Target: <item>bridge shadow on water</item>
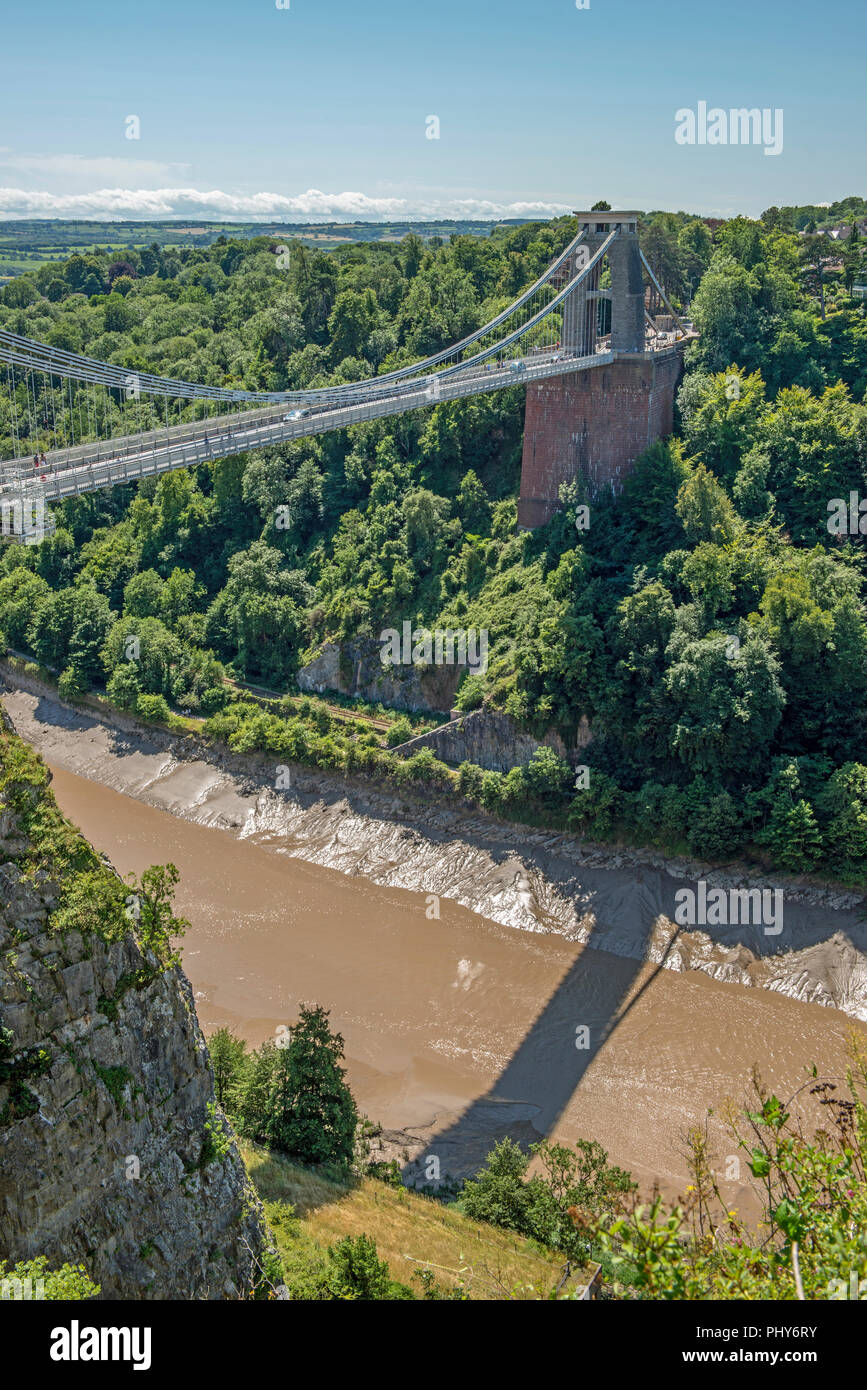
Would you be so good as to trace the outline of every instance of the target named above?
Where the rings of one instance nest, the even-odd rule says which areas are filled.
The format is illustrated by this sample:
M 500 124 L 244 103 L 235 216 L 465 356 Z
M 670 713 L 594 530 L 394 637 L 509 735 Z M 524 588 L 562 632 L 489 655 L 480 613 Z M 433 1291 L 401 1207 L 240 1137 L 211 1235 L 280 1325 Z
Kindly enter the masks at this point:
M 653 929 L 656 913 L 644 906 L 632 935 L 636 956 L 624 956 L 593 946 L 600 929 L 594 924 L 589 936 L 492 1086 L 446 1127 L 431 1134 L 421 1155 L 403 1165 L 404 1182 L 423 1187 L 430 1182 L 424 1169 L 428 1158 L 438 1157 L 442 1177 L 462 1178 L 476 1174 L 496 1142 L 508 1137 L 527 1151 L 530 1145 L 549 1136 L 579 1088 L 585 1074 L 664 965 L 680 933 L 675 931 L 660 962 L 650 962 L 644 957 Z M 594 892 L 587 892 L 575 906 L 579 913 L 593 911 Z M 650 969 L 651 975 L 636 989 L 640 975 Z
M 594 921 L 590 934 L 493 1084 L 451 1123 L 431 1133 L 420 1156 L 403 1167 L 405 1182 L 426 1185 L 425 1158 L 439 1157 L 441 1175 L 461 1178 L 477 1172 L 496 1142 L 507 1136 L 524 1148 L 551 1135 L 594 1062 L 663 968 L 706 968 L 710 958 L 720 970 L 719 980 L 778 990 L 806 1002 L 822 999 L 856 1019 L 865 1017 L 867 925 L 862 906 L 812 903 L 804 893 L 786 890 L 785 922 L 769 928 L 755 922 L 676 926 L 679 891 L 696 885 L 696 879 L 677 878 L 661 867 L 630 865 L 626 884 L 604 867 L 573 868 L 558 878 L 556 852 L 542 849 L 534 860 L 574 903 L 576 916 Z M 587 1028 L 586 1047 L 576 1045 L 578 1027 Z

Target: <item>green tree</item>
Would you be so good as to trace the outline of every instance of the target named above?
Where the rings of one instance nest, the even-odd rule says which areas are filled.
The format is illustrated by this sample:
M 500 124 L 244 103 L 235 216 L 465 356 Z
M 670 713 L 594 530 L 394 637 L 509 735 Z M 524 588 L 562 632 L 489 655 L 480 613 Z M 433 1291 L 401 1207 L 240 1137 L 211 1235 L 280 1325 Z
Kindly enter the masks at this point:
M 298 650 L 304 633 L 303 605 L 308 599 L 309 591 L 301 574 L 285 569 L 280 551 L 263 541 L 256 541 L 246 550 L 233 555 L 229 562 L 227 583 L 208 611 L 207 637 L 219 653 L 236 661 L 240 672 L 245 678 L 273 685 L 286 681 L 296 670 Z
M 333 363 L 338 364 L 346 357 L 361 357 L 371 334 L 377 323 L 378 313 L 375 299 L 372 290 L 368 289 L 362 292 L 347 289 L 337 295 L 328 323 Z
M 729 636 L 714 634 L 699 640 L 684 638 L 664 676 L 664 686 L 672 702 L 671 750 L 691 771 L 715 774 L 721 772 L 730 777 L 745 773 L 769 745 L 780 722 L 786 697 L 779 678 L 779 663 L 767 642 L 758 632 L 753 632 L 734 653 Z
M 372 1301 L 391 1300 L 412 1300 L 416 1297 L 409 1288 L 391 1279 L 387 1262 L 379 1259 L 375 1243 L 365 1233 L 355 1237 L 347 1236 L 329 1248 L 328 1255 L 329 1262 L 326 1281 L 329 1296 L 335 1299 Z
M 128 616 L 119 620 L 110 630 L 103 646 L 102 659 L 105 671 L 113 675 L 119 665 L 133 663 L 141 690 L 151 695 L 167 695 L 171 693 L 172 670 L 182 655 L 181 644 L 160 619 L 153 617 L 140 618 Z
M 142 693 L 140 684 L 135 667 L 132 663 L 125 663 L 116 667 L 106 687 L 106 693 L 110 701 L 122 710 L 136 711 L 139 697 Z
M 242 1080 L 248 1061 L 246 1050 L 247 1045 L 244 1039 L 236 1037 L 228 1028 L 224 1027 L 215 1031 L 208 1040 L 208 1049 L 214 1074 L 216 1098 L 221 1107 L 230 1114 L 233 1109 L 237 1092 Z
M 448 500 L 437 496 L 429 489 L 415 488 L 406 493 L 403 500 L 402 509 L 405 525 L 405 532 L 408 551 L 419 572 L 424 572 L 433 566 L 446 537 L 445 523 L 450 507 Z
M 867 858 L 867 766 L 851 760 L 832 774 L 822 798 L 822 809 L 828 820 L 826 837 L 835 867 L 842 872 L 862 875 Z
M 703 463 L 698 463 L 677 493 L 676 510 L 688 539 L 693 542 L 706 541 L 725 543 L 733 538 L 737 524 L 737 517 L 731 502 L 716 479 Z
M 471 469 L 462 478 L 458 491 L 455 504 L 456 510 L 465 531 L 484 535 L 489 530 L 491 509 L 489 499 L 485 488 L 475 471 Z
M 684 425 L 684 437 L 688 451 L 700 458 L 710 472 L 724 479 L 732 478 L 743 457 L 757 440 L 760 419 L 765 407 L 765 388 L 760 372 L 747 375 L 732 363 L 727 371 L 710 376 L 699 373 L 690 374 L 679 394 L 678 400 Z
M 126 584 L 123 596 L 123 608 L 126 615 L 137 618 L 159 617 L 163 614 L 164 600 L 164 581 L 154 569 L 138 571 Z
M 571 1213 L 580 1208 L 583 1223 L 590 1217 L 610 1216 L 623 1210 L 624 1199 L 636 1186 L 626 1171 L 608 1163 L 608 1153 L 595 1141 L 578 1140 L 574 1148 L 545 1141 L 531 1146 L 531 1153 L 539 1165 L 539 1172 L 528 1177 L 529 1158 L 508 1138 L 496 1144 L 477 1176 L 463 1185 L 459 1206 L 471 1218 L 515 1231 L 576 1260 L 586 1259 L 590 1246 L 583 1229 L 577 1228 Z
M 301 1162 L 309 1164 L 330 1163 L 344 1168 L 352 1163 L 358 1116 L 354 1100 L 345 1080 L 345 1069 L 339 1064 L 345 1052 L 342 1035 L 330 1032 L 328 1011 L 320 1006 L 303 1006 L 298 1022 L 292 1030 L 288 1046 L 275 1048 L 269 1058 L 270 1072 L 267 1082 L 262 1133 L 267 1142 Z
M 172 938 L 181 938 L 190 926 L 188 919 L 175 915 L 174 904 L 175 889 L 180 880 L 179 872 L 173 863 L 163 865 L 153 865 L 143 872 L 140 881 L 136 883 L 134 875 L 129 875 L 133 891 L 127 901 L 131 904 L 138 937 L 143 947 L 152 951 L 164 967 L 174 966 L 179 960 L 179 953 L 173 949 Z
M 824 321 L 826 316 L 825 293 L 825 268 L 831 259 L 829 239 L 821 235 L 807 235 L 802 242 L 800 259 L 804 281 L 808 288 L 819 296 L 821 316 Z

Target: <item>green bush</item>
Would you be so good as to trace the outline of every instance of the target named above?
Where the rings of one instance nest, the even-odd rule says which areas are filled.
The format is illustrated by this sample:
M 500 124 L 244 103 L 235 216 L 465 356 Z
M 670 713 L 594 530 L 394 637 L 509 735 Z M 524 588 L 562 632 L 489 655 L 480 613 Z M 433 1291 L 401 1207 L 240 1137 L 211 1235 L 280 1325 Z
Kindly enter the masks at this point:
M 61 674 L 58 681 L 58 693 L 63 700 L 74 702 L 82 697 L 87 692 L 87 686 L 75 668 L 69 665 Z
M 458 767 L 458 788 L 462 795 L 473 801 L 480 801 L 484 772 L 479 766 L 465 761 Z
M 215 1090 L 218 1103 L 230 1114 L 235 1108 L 238 1092 L 249 1060 L 246 1051 L 246 1042 L 232 1034 L 228 1028 L 223 1027 L 215 1031 L 208 1040 L 208 1048 L 215 1081 Z
M 401 715 L 388 729 L 386 737 L 387 747 L 393 748 L 406 742 L 413 737 L 413 731 L 409 720 L 405 715 Z
M 589 785 L 577 791 L 570 805 L 568 816 L 569 823 L 587 833 L 593 838 L 604 840 L 612 836 L 624 810 L 624 795 L 613 778 L 595 768 L 590 768 Z
M 484 701 L 485 685 L 484 677 L 476 675 L 468 675 L 463 681 L 458 691 L 455 701 L 455 707 L 463 712 L 469 712 L 482 707 Z
M 199 703 L 202 713 L 208 717 L 226 708 L 229 698 L 229 692 L 227 687 L 223 685 L 209 687 L 202 692 Z
M 362 1234 L 355 1238 L 348 1236 L 328 1248 L 329 1266 L 326 1277 L 326 1285 L 332 1298 L 338 1299 L 359 1300 L 412 1300 L 416 1297 L 409 1288 L 391 1279 L 386 1261 L 379 1259 L 375 1243 L 367 1236 Z
M 431 748 L 424 747 L 410 757 L 394 765 L 396 773 L 401 773 L 403 778 L 413 783 L 434 786 L 441 789 L 447 787 L 451 780 L 448 765 L 437 759 Z
M 831 775 L 822 799 L 822 808 L 829 821 L 826 836 L 834 866 L 842 871 L 863 874 L 867 858 L 867 765 L 855 762 L 848 762 Z
M 488 1156 L 483 1170 L 465 1183 L 458 1204 L 465 1214 L 476 1220 L 511 1229 L 580 1262 L 589 1257 L 590 1245 L 582 1226 L 577 1228 L 571 1212 L 578 1209 L 597 1218 L 621 1213 L 627 1196 L 637 1188 L 629 1173 L 609 1163 L 606 1151 L 595 1141 L 579 1140 L 573 1148 L 545 1141 L 531 1146 L 531 1153 L 539 1164 L 540 1172 L 528 1177 L 530 1158 L 508 1137 L 497 1144 Z
M 707 796 L 702 785 L 702 779 L 697 778 L 690 793 L 692 811 L 687 833 L 687 843 L 692 853 L 714 859 L 725 859 L 735 853 L 744 843 L 745 835 L 740 812 L 734 799 L 727 791 Z
M 11 1269 L 8 1262 L 0 1260 L 0 1299 L 35 1299 L 40 1297 L 47 1301 L 80 1301 L 94 1299 L 100 1294 L 100 1286 L 92 1281 L 87 1274 L 83 1265 L 73 1265 L 66 1263 L 56 1269 L 48 1269 L 48 1257 L 40 1256 L 30 1260 L 17 1262 Z
M 150 722 L 167 724 L 172 716 L 168 705 L 163 695 L 153 694 L 140 694 L 137 700 L 136 711 L 140 717 Z
M 141 692 L 141 686 L 133 663 L 125 663 L 117 667 L 111 677 L 106 688 L 106 694 L 110 701 L 120 709 L 135 712 Z

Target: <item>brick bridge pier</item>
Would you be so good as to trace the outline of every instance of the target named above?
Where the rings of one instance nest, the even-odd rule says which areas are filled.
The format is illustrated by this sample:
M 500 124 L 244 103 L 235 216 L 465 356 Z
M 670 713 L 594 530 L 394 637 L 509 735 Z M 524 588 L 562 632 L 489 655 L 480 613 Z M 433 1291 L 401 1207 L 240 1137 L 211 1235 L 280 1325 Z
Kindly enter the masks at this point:
M 604 489 L 619 491 L 639 455 L 655 441 L 673 432 L 674 395 L 683 369 L 683 342 L 650 352 L 645 351 L 645 298 L 635 212 L 578 212 L 579 224 L 585 228 L 585 238 L 577 250 L 586 263 L 615 225 L 620 233 L 606 256 L 611 270 L 611 289 L 599 289 L 599 266 L 567 301 L 561 339 L 563 347 L 587 356 L 596 350 L 597 301 L 611 301 L 610 348 L 616 360 L 599 367 L 542 380 L 527 387 L 522 471 L 518 515 L 518 525 L 529 529 L 545 524 L 559 508 L 559 485 L 581 477 L 591 497 Z M 575 274 L 571 266 L 564 273 Z

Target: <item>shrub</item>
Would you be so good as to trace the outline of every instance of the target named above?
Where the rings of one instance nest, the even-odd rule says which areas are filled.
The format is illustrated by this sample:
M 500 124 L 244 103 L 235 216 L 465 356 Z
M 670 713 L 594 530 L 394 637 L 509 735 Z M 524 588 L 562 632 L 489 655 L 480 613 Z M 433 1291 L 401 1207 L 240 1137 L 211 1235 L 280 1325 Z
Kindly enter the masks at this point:
M 406 715 L 401 715 L 391 726 L 387 733 L 386 740 L 388 748 L 393 748 L 406 742 L 413 737 L 413 731 L 410 723 Z
M 174 891 L 180 876 L 175 864 L 153 865 L 143 872 L 140 883 L 131 896 L 134 901 L 139 940 L 144 948 L 152 950 L 163 965 L 167 967 L 176 963 L 180 957 L 172 949 L 171 938 L 183 936 L 189 925 L 188 921 L 175 915 L 173 909 Z
M 40 1256 L 30 1260 L 18 1262 L 10 1269 L 6 1261 L 0 1260 L 0 1289 L 6 1288 L 8 1292 L 0 1293 L 0 1298 L 18 1298 L 31 1299 L 37 1296 L 47 1301 L 77 1301 L 94 1299 L 100 1294 L 100 1287 L 90 1279 L 82 1265 L 64 1264 L 57 1269 L 49 1270 L 47 1257 Z
M 590 770 L 589 787 L 578 790 L 571 804 L 568 817 L 569 823 L 600 839 L 605 839 L 612 835 L 622 813 L 624 804 L 623 794 L 614 780 L 605 773 L 594 768 Z
M 569 764 L 546 744 L 536 748 L 530 761 L 522 770 L 524 784 L 530 794 L 540 800 L 548 801 L 565 799 L 572 785 L 572 772 Z
M 215 1089 L 217 1101 L 225 1109 L 231 1113 L 248 1061 L 246 1050 L 246 1042 L 232 1034 L 229 1029 L 224 1027 L 215 1031 L 207 1042 L 215 1081 Z
M 768 824 L 756 837 L 756 842 L 768 847 L 777 863 L 793 872 L 809 872 L 821 859 L 823 850 L 822 837 L 812 806 L 803 797 L 788 807 L 777 803 L 772 809 Z
M 446 764 L 436 758 L 431 748 L 425 747 L 404 761 L 406 775 L 410 781 L 443 787 L 448 785 L 450 780 L 449 770 Z
M 458 770 L 458 787 L 462 795 L 477 802 L 480 798 L 484 773 L 482 768 L 475 764 L 465 761 L 460 766 Z
M 413 1300 L 415 1296 L 409 1288 L 391 1279 L 386 1261 L 379 1260 L 375 1242 L 369 1237 L 363 1234 L 355 1238 L 348 1236 L 329 1248 L 329 1268 L 325 1282 L 334 1299 L 369 1300 Z
M 648 780 L 629 799 L 629 818 L 641 837 L 671 846 L 679 843 L 684 839 L 689 818 L 689 814 L 681 788 Z
M 687 831 L 687 843 L 691 852 L 717 859 L 725 859 L 737 851 L 743 843 L 744 835 L 737 806 L 728 791 L 708 796 L 699 787 L 703 779 L 697 778 L 688 796 L 692 804 L 690 821 Z
M 504 803 L 505 779 L 501 773 L 494 771 L 483 771 L 478 796 L 479 801 L 485 809 L 495 812 L 501 810 Z
M 143 694 L 138 697 L 136 709 L 138 714 L 146 721 L 167 724 L 171 717 L 169 708 L 164 696 L 156 694 Z
M 455 699 L 455 707 L 463 712 L 469 712 L 481 707 L 484 700 L 485 682 L 483 677 L 478 675 L 467 675 L 463 681 Z
M 134 666 L 131 662 L 120 665 L 116 668 L 107 685 L 106 692 L 109 699 L 120 709 L 135 712 L 141 692 L 141 686 Z
M 225 709 L 229 699 L 229 692 L 226 686 L 219 685 L 209 687 L 202 692 L 200 699 L 200 706 L 203 714 L 212 715 Z
M 627 1171 L 609 1164 L 606 1150 L 596 1141 L 579 1140 L 573 1148 L 544 1141 L 531 1146 L 531 1153 L 539 1162 L 541 1171 L 528 1178 L 529 1157 L 508 1137 L 494 1147 L 476 1178 L 465 1183 L 458 1205 L 471 1218 L 516 1231 L 574 1259 L 585 1259 L 590 1250 L 585 1231 L 577 1229 L 569 1211 L 579 1207 L 583 1212 L 611 1216 L 622 1211 L 625 1197 L 636 1187 Z
M 831 776 L 822 800 L 823 809 L 830 819 L 827 831 L 827 839 L 835 866 L 845 872 L 855 872 L 863 876 L 867 855 L 867 767 L 858 762 L 848 762 Z
M 58 693 L 62 699 L 73 702 L 81 698 L 86 693 L 87 685 L 73 666 L 69 666 L 61 674 L 58 681 Z

